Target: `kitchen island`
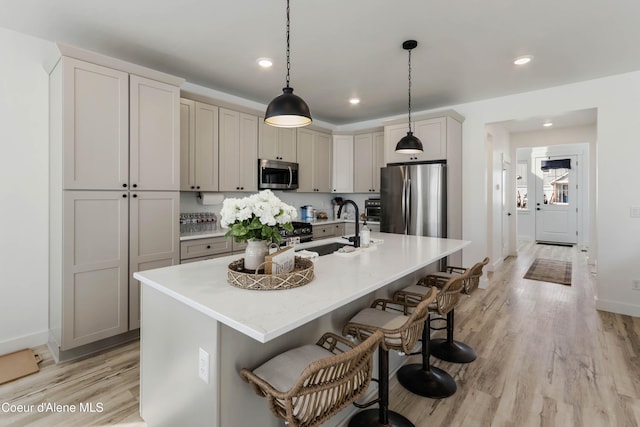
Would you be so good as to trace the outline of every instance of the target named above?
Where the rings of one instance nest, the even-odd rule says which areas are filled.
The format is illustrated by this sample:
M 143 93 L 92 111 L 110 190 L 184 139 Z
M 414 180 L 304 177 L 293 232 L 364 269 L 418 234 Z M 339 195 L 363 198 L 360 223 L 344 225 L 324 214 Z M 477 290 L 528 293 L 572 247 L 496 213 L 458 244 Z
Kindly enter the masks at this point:
M 240 379 L 238 372 L 242 367 L 254 367 L 285 350 L 303 344 L 314 343 L 324 331 L 339 332 L 347 320 L 376 297 L 387 296 L 396 289 L 411 283 L 435 268 L 434 263 L 468 245 L 466 241 L 380 233 L 372 233 L 372 238 L 384 240 L 382 244 L 354 255 L 328 255 L 314 260 L 314 281 L 302 287 L 279 291 L 251 291 L 233 287 L 227 281 L 227 267 L 238 255 L 136 273 L 134 277 L 142 282 L 141 357 L 141 415 L 149 426 L 195 425 L 227 427 L 244 426 L 278 426 L 282 424 L 268 411 L 266 402 L 254 394 L 251 388 Z M 325 425 L 335 425 L 354 410 L 348 408 Z M 392 370 L 405 360 L 394 356 Z M 300 247 L 311 247 L 320 243 L 310 242 Z

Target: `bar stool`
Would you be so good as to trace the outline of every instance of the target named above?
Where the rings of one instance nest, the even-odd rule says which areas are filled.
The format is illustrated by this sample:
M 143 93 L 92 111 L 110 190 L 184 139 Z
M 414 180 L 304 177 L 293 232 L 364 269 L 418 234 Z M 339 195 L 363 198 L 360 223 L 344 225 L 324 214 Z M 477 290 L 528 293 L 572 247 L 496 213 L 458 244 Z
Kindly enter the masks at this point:
M 315 345 L 307 345 L 290 350 L 273 358 L 252 371 L 243 367 L 239 373 L 243 380 L 251 384 L 257 394 L 267 398 L 269 408 L 276 417 L 281 418 L 294 427 L 312 427 L 320 425 L 345 407 L 357 400 L 368 388 L 372 378 L 373 354 L 384 338 L 383 332 L 373 334 L 358 345 L 332 333 L 325 333 Z
M 391 300 L 375 300 L 371 307 L 360 311 L 343 327 L 343 335 L 353 336 L 361 342 L 376 332 L 383 332 L 384 338 L 379 345 L 378 356 L 378 398 L 365 404 L 353 404 L 360 408 L 366 408 L 378 402 L 378 409 L 371 409 L 359 412 L 352 417 L 348 425 L 350 427 L 389 426 L 398 427 L 414 427 L 413 423 L 403 416 L 388 409 L 389 401 L 389 350 L 395 350 L 409 354 L 412 350 L 423 331 L 428 311 L 428 306 L 436 297 L 437 291 L 434 287 L 415 308 L 411 314 L 407 315 L 407 307 Z
M 397 375 L 399 381 L 405 388 L 414 393 L 422 396 L 436 399 L 448 397 L 454 394 L 457 388 L 455 381 L 446 371 L 430 365 L 430 331 L 431 313 L 435 312 L 441 315 L 445 315 L 453 309 L 460 299 L 469 273 L 464 274 L 450 278 L 437 294 L 434 303 L 428 306 L 428 313 L 422 335 L 422 346 L 421 350 L 422 362 L 418 364 L 408 364 L 400 368 Z M 428 288 L 419 283 L 395 292 L 393 298 L 408 307 L 423 303 L 435 287 Z
M 431 354 L 439 359 L 455 363 L 468 363 L 474 361 L 477 357 L 476 353 L 469 345 L 454 340 L 454 309 L 447 314 L 446 323 L 446 338 L 433 339 L 431 342 Z M 469 295 L 478 288 L 480 277 L 482 276 L 484 266 L 489 263 L 489 258 L 485 257 L 482 261 L 477 263 L 470 268 L 447 266 L 444 272 L 435 273 L 428 275 L 423 279 L 423 286 L 442 288 L 452 276 L 463 274 L 469 270 L 469 275 L 464 288 L 463 293 Z

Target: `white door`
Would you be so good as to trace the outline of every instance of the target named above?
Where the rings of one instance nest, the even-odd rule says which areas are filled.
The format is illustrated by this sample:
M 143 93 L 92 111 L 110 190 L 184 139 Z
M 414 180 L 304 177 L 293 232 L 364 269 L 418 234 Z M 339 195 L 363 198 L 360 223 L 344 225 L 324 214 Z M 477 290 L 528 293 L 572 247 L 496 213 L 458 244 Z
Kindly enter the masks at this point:
M 512 211 L 515 208 L 510 205 L 511 200 L 509 196 L 511 195 L 511 184 L 509 180 L 511 164 L 508 162 L 503 162 L 502 175 L 502 255 L 504 259 L 510 255 L 510 234 Z
M 536 227 L 536 241 L 556 243 L 575 244 L 577 240 L 577 208 L 578 204 L 577 177 L 577 156 L 552 156 L 548 157 L 536 157 L 535 167 L 536 179 L 535 209 Z

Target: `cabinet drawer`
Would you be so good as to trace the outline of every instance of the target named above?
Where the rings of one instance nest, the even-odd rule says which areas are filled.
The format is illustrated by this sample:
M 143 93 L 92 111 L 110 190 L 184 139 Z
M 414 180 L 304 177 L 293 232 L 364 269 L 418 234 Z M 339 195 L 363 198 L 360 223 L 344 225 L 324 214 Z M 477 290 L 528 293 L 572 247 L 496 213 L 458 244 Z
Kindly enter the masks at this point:
M 339 236 L 343 235 L 345 230 L 344 223 L 334 223 L 336 224 L 316 225 L 313 226 L 313 239 L 319 239 L 331 237 Z
M 231 252 L 231 241 L 225 237 L 216 237 L 212 238 L 200 239 L 181 242 L 180 260 L 198 257 L 202 257 L 211 255 L 229 253 Z

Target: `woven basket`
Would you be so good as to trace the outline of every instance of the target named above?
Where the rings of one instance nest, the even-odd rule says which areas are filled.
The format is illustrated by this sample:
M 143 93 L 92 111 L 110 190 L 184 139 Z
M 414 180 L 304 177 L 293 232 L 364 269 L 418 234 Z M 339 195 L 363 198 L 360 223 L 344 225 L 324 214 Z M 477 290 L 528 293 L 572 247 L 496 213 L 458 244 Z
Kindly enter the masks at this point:
M 244 272 L 244 259 L 242 258 L 229 264 L 228 269 L 228 279 L 229 283 L 238 288 L 254 290 L 280 290 L 289 289 L 305 285 L 313 280 L 314 276 L 314 267 L 313 262 L 307 259 L 299 257 L 295 257 L 294 270 L 288 273 L 276 274 L 266 274 L 248 273 Z

